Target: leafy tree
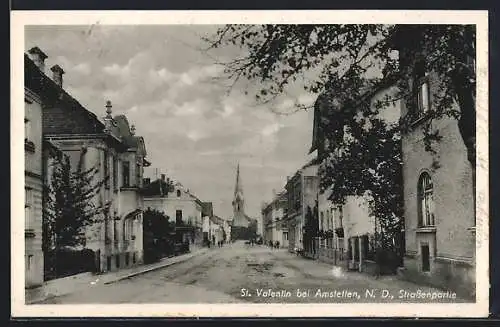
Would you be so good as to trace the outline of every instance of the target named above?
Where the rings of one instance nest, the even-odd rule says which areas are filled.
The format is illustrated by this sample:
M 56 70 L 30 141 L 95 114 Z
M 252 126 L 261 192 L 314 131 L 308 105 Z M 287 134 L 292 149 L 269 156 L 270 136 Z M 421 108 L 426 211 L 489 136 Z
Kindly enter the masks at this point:
M 306 92 L 320 95 L 315 103 L 322 107 L 321 116 L 323 122 L 322 137 L 326 140 L 325 151 L 319 155 L 327 161 L 321 171 L 323 188 L 333 187 L 331 200 L 341 203 L 350 195 L 366 196 L 369 200 L 370 208 L 378 219 L 382 246 L 389 246 L 396 231 L 401 228 L 402 202 L 400 141 L 401 133 L 408 131 L 412 117 L 408 115 L 396 126 L 386 124 L 378 115 L 397 100 L 403 100 L 411 110 L 416 91 L 411 82 L 417 65 L 437 76 L 435 88 L 438 92 L 432 96 L 432 109 L 428 114 L 428 120 L 423 130 L 426 150 L 433 152 L 432 143 L 440 140 L 439 132 L 430 128 L 432 120 L 448 117 L 457 119 L 460 132 L 467 149 L 473 172 L 475 168 L 475 27 L 470 25 L 351 25 L 228 25 L 221 27 L 213 37 L 205 39 L 209 44 L 208 49 L 236 46 L 245 50 L 241 57 L 223 63 L 226 75 L 236 83 L 245 79 L 252 82 L 252 86 L 246 90 L 252 92 L 257 102 L 273 107 L 273 102 L 283 96 L 287 96 L 292 88 L 299 86 Z M 371 105 L 369 99 L 370 90 L 391 85 L 396 85 L 396 92 L 388 94 Z M 296 102 L 294 110 L 276 113 L 289 114 L 310 107 Z M 453 104 L 458 104 L 459 110 L 455 110 Z
M 318 213 L 318 205 L 317 200 L 314 209 L 308 206 L 306 211 L 303 235 L 304 244 L 306 248 L 306 251 L 310 250 L 309 248 L 312 244 L 315 237 L 319 236 Z
M 59 249 L 67 247 L 85 246 L 86 238 L 85 233 L 87 227 L 101 221 L 104 213 L 109 209 L 110 203 L 102 204 L 96 204 L 95 197 L 105 182 L 105 178 L 100 180 L 98 166 L 95 166 L 85 170 L 83 164 L 87 148 L 82 148 L 76 169 L 73 169 L 68 156 L 62 154 L 55 157 L 53 163 L 53 171 L 50 185 L 45 185 L 44 190 L 43 235 L 43 250 Z
M 173 235 L 175 235 L 175 223 L 170 221 L 169 217 L 159 210 L 149 208 L 143 212 L 143 237 L 145 256 L 145 262 L 153 262 L 157 260 L 162 256 L 172 254 L 174 250 L 173 248 L 174 240 Z
M 158 179 L 143 187 L 141 191 L 144 196 L 158 196 L 156 195 L 168 196 L 169 193 L 174 191 L 174 187 L 173 183 L 169 178 L 165 181 L 161 180 L 162 179 Z
M 174 222 L 171 222 L 169 216 L 166 215 L 161 211 L 154 209 L 149 208 L 143 212 L 144 229 L 151 232 L 154 238 L 159 239 L 169 237 L 175 230 L 175 226 Z

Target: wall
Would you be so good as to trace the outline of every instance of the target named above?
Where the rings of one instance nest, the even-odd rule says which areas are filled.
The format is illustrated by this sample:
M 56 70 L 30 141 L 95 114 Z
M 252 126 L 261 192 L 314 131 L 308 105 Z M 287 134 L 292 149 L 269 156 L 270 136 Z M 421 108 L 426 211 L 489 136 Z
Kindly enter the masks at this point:
M 44 267 L 44 260 L 42 248 L 42 191 L 43 187 L 42 166 L 42 111 L 41 100 L 34 93 L 25 88 L 25 118 L 29 120 L 29 135 L 25 135 L 28 139 L 30 147 L 25 145 L 25 195 L 29 197 L 24 199 L 25 203 L 25 286 L 29 288 L 38 286 L 43 283 Z
M 436 286 L 446 287 L 459 291 L 473 292 L 475 288 L 474 266 L 475 258 L 475 235 L 470 229 L 474 224 L 474 205 L 472 185 L 472 170 L 467 159 L 467 151 L 460 134 L 456 119 L 446 117 L 439 120 L 434 120 L 431 124 L 431 131 L 438 131 L 442 139 L 438 142 L 433 142 L 432 147 L 436 154 L 425 150 L 423 139 L 423 125 L 429 121 L 419 121 L 414 123 L 411 131 L 404 135 L 402 140 L 403 162 L 406 253 L 405 262 L 405 274 L 408 278 L 426 282 Z M 422 172 L 427 172 L 431 177 L 433 185 L 435 228 L 426 231 L 418 226 L 418 186 L 419 178 Z M 430 272 L 421 272 L 421 265 L 420 246 L 424 241 L 430 244 Z M 430 87 L 430 99 L 437 91 L 437 76 L 431 72 L 428 76 Z M 407 107 L 403 106 L 402 115 L 406 115 L 408 111 Z M 453 109 L 460 110 L 456 105 Z
M 368 206 L 365 200 L 361 197 L 350 196 L 346 200 L 346 202 L 343 207 L 344 219 L 344 223 L 346 235 L 346 238 L 353 236 L 360 236 L 369 233 L 374 233 L 375 225 L 375 220 L 373 216 L 370 216 Z

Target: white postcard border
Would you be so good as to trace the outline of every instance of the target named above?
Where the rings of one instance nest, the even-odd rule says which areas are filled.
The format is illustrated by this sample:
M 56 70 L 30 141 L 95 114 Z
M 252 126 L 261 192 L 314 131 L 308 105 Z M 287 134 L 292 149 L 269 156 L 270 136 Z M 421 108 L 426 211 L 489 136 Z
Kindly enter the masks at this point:
M 284 11 L 11 11 L 11 209 L 11 313 L 13 317 L 199 317 L 207 316 L 260 317 L 483 317 L 488 316 L 489 294 L 489 254 L 488 129 L 488 11 L 442 11 L 354 10 Z M 248 24 L 277 23 L 323 23 L 333 24 L 342 23 L 405 24 L 477 24 L 477 178 L 476 195 L 477 203 L 476 250 L 476 289 L 477 303 L 471 304 L 314 304 L 149 304 L 144 305 L 128 304 L 104 305 L 24 305 L 24 224 L 22 204 L 24 195 L 22 185 L 24 167 L 23 126 L 23 78 L 24 29 L 25 25 L 90 25 L 95 24 L 112 25 L 221 24 L 242 23 Z

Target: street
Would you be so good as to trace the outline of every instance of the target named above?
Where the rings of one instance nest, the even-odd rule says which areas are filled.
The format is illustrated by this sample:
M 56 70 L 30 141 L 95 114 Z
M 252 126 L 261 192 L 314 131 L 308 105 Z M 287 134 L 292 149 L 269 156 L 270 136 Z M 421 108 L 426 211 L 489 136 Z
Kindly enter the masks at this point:
M 378 278 L 355 272 L 341 272 L 330 265 L 296 256 L 283 249 L 277 250 L 261 245 L 249 246 L 240 241 L 220 248 L 213 248 L 208 252 L 194 257 L 184 262 L 107 285 L 102 284 L 92 285 L 87 290 L 45 300 L 41 303 L 52 304 L 104 303 L 238 303 L 246 302 L 257 303 L 296 303 L 389 302 L 420 302 L 424 303 L 435 302 L 468 302 L 458 298 L 452 299 L 446 291 L 428 288 L 399 280 L 394 276 L 386 276 Z

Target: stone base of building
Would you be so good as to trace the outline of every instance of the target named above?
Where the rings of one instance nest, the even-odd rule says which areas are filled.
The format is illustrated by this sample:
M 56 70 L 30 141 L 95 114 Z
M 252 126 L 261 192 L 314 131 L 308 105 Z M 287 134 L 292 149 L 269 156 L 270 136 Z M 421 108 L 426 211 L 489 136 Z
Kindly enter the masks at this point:
M 422 272 L 420 268 L 420 261 L 418 257 L 405 257 L 404 266 L 398 269 L 398 276 L 402 279 L 421 284 L 449 291 L 454 292 L 459 296 L 465 298 L 475 301 L 475 291 L 476 287 L 475 280 L 475 266 L 468 262 L 443 258 L 435 258 L 432 262 L 431 267 L 431 271 L 427 272 Z
M 130 252 L 125 252 L 109 255 L 101 255 L 101 263 L 100 272 L 105 272 L 116 271 L 121 269 L 128 268 L 136 266 L 143 264 L 143 251 L 128 251 Z

